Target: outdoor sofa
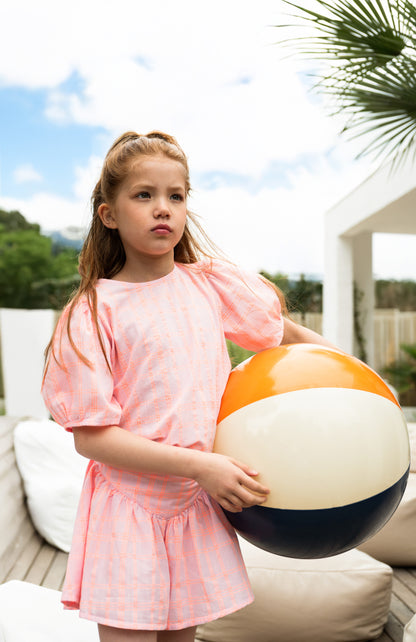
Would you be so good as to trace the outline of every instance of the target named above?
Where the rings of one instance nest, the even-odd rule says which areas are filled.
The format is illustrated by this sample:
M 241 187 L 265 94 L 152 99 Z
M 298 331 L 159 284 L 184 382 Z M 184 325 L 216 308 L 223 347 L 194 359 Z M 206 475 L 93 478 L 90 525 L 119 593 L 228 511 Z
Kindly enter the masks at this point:
M 62 583 L 76 505 L 86 463 L 75 451 L 71 435 L 53 422 L 45 420 L 21 420 L 9 417 L 0 417 L 0 487 L 3 507 L 0 522 L 0 642 L 49 642 L 98 642 L 95 624 L 79 619 L 76 611 L 64 611 L 61 606 L 59 589 Z M 376 639 L 380 636 L 389 613 L 392 579 L 392 570 L 389 564 L 357 550 L 322 560 L 298 560 L 271 555 L 241 540 L 241 547 L 255 595 L 255 603 L 240 611 L 198 628 L 198 640 L 206 642 L 340 642 Z M 406 563 L 406 550 L 409 555 L 408 564 L 415 566 L 414 543 L 416 527 L 416 473 L 411 472 L 408 492 L 388 527 L 397 529 L 401 564 Z M 24 571 L 28 547 L 35 537 L 40 551 L 31 564 L 37 568 L 37 574 Z M 394 532 L 386 540 L 389 544 L 383 550 L 384 559 L 398 559 L 399 552 L 394 550 Z M 414 641 L 416 637 L 407 637 L 406 642 Z M 46 546 L 49 555 L 41 555 Z M 407 636 L 413 636 L 409 624 Z

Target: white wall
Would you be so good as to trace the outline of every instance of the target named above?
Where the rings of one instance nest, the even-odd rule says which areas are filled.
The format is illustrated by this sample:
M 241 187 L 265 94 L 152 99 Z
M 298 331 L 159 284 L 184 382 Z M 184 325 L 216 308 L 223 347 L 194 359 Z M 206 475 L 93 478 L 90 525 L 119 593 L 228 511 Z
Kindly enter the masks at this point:
M 40 392 L 44 361 L 44 351 L 51 337 L 55 321 L 55 313 L 51 310 L 0 309 L 1 344 L 2 350 L 2 363 L 6 414 L 19 417 L 26 416 L 41 418 L 48 418 L 49 414 L 43 402 Z

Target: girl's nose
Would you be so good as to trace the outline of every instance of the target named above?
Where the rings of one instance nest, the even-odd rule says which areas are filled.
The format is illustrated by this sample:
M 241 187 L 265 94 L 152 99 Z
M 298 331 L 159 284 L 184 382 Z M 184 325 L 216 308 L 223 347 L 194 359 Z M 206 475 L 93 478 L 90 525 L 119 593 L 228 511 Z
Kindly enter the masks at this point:
M 169 205 L 167 199 L 163 198 L 159 198 L 155 204 L 154 212 L 154 216 L 157 217 L 161 217 L 170 216 L 170 212 Z

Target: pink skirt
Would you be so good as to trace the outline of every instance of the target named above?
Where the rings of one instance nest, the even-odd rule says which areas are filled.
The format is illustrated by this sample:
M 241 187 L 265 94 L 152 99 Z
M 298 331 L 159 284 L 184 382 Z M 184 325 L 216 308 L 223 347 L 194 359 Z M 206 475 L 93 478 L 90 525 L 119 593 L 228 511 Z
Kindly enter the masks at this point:
M 115 484 L 109 469 L 92 461 L 88 468 L 79 506 L 62 598 L 65 609 L 79 609 L 81 617 L 113 627 L 140 630 L 169 630 L 182 629 L 213 620 L 244 607 L 252 601 L 253 597 L 235 533 L 218 505 L 196 483 L 180 478 L 162 478 L 148 475 L 148 486 L 157 492 L 141 495 L 131 485 Z M 155 512 L 149 511 L 149 499 L 155 496 Z M 147 476 L 139 475 L 141 489 Z

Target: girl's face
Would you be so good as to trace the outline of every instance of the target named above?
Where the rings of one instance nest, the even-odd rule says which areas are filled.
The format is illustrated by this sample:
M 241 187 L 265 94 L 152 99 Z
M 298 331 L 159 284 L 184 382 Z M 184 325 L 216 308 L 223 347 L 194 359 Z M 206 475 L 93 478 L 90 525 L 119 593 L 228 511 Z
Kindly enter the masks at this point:
M 135 161 L 129 174 L 122 184 L 113 205 L 105 204 L 101 205 L 98 212 L 104 225 L 110 228 L 118 229 L 126 254 L 126 262 L 122 273 L 137 274 L 140 279 L 140 268 L 154 266 L 159 273 L 162 266 L 166 266 L 166 270 L 170 271 L 173 267 L 174 248 L 183 235 L 187 214 L 185 176 L 185 170 L 181 163 L 164 156 L 144 156 Z

